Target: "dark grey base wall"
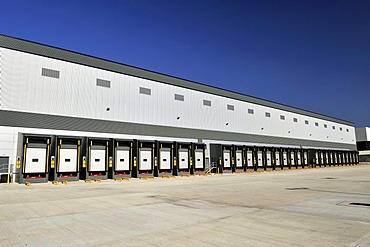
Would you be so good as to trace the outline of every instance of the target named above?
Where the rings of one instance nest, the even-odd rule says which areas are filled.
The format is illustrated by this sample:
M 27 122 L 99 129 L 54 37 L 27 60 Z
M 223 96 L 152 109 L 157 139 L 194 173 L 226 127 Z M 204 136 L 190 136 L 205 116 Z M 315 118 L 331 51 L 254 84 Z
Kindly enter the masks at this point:
M 16 127 L 60 130 L 93 132 L 138 135 L 145 135 L 167 137 L 202 139 L 221 140 L 225 141 L 246 142 L 278 145 L 289 145 L 328 148 L 356 150 L 356 145 L 325 142 L 297 139 L 258 135 L 203 130 L 161 126 L 121 122 L 81 118 L 50 115 L 44 114 L 0 110 L 0 126 Z

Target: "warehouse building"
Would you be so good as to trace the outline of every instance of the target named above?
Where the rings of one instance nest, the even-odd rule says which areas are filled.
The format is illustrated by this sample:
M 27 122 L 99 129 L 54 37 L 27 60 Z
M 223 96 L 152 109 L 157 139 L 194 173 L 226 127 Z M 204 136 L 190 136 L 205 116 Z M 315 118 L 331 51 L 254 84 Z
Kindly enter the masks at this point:
M 9 165 L 2 170 L 9 170 L 14 180 L 21 183 L 87 179 L 112 179 L 130 177 L 142 177 L 203 174 L 209 166 L 215 166 L 214 172 L 240 172 L 257 170 L 302 168 L 312 166 L 350 165 L 358 162 L 354 123 L 253 97 L 142 69 L 70 51 L 3 35 L 0 35 L 0 147 L 1 163 Z
M 355 129 L 356 133 L 357 147 L 358 152 L 359 150 L 359 162 L 364 163 L 370 163 L 370 128 L 368 127 L 364 127 L 360 128 L 357 128 Z

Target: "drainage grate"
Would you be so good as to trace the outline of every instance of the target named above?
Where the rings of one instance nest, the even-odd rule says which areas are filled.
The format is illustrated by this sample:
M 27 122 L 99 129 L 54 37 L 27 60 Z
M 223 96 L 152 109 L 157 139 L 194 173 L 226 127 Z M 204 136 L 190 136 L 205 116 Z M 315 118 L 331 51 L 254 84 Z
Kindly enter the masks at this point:
M 294 188 L 286 188 L 286 190 L 307 190 L 310 188 L 302 187 L 298 187 Z
M 354 203 L 349 203 L 349 205 L 362 206 L 370 207 L 370 203 L 358 203 L 352 202 Z

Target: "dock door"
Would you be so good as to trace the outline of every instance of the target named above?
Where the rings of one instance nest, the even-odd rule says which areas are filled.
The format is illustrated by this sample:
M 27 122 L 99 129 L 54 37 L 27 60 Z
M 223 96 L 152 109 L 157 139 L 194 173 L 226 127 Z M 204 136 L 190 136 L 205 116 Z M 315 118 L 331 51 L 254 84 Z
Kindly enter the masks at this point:
M 80 176 L 81 179 L 102 179 L 104 180 L 108 178 L 109 149 L 109 139 L 101 138 L 84 138 L 82 141 L 83 158 Z
M 249 171 L 254 171 L 254 167 L 253 152 L 253 148 L 251 147 L 247 147 L 246 152 L 246 167 L 247 165 L 246 170 Z
M 264 160 L 263 155 L 263 149 L 262 147 L 258 147 L 257 149 L 256 147 L 257 159 L 257 165 L 256 163 L 257 170 L 265 170 Z
M 234 157 L 234 172 L 244 172 L 245 169 L 244 168 L 245 164 L 244 166 L 244 150 L 243 146 L 233 146 Z
M 55 139 L 56 146 L 55 155 L 55 160 L 50 161 L 52 162 L 51 170 L 54 171 L 52 175 L 52 180 L 56 181 L 60 181 L 64 180 L 69 181 L 78 181 L 80 178 L 80 163 L 82 158 L 81 155 L 81 150 L 82 138 L 76 137 L 69 137 L 57 136 Z
M 287 149 L 283 149 L 282 152 L 283 156 L 282 154 L 282 161 L 283 169 L 289 169 L 290 167 L 290 161 L 288 159 L 288 151 Z
M 193 154 L 194 160 L 194 168 L 193 174 L 195 174 L 200 175 L 205 173 L 205 168 L 206 170 L 205 163 L 205 153 L 206 145 L 202 143 L 193 143 L 192 146 L 193 144 L 194 156 Z
M 173 174 L 173 155 L 174 143 L 170 142 L 157 142 L 157 151 L 155 157 L 157 157 L 157 166 L 155 166 L 155 176 L 160 177 L 165 177 L 172 176 Z
M 132 177 L 133 150 L 134 140 L 114 139 L 109 143 L 113 146 L 109 148 L 110 154 L 109 156 L 112 157 L 112 162 L 109 162 L 109 178 L 112 179 L 127 178 Z
M 20 183 L 30 182 L 34 183 L 39 182 L 47 182 L 49 175 L 50 149 L 51 141 L 51 137 L 49 136 L 23 135 L 23 156 L 19 155 L 23 159 L 16 168 L 16 180 Z
M 143 140 L 141 141 L 139 140 L 135 142 L 135 146 L 136 148 L 134 154 L 134 164 L 132 174 L 133 172 L 133 177 L 143 178 L 144 177 L 154 177 L 155 173 L 155 167 L 158 166 L 158 157 L 155 157 L 155 150 L 156 146 L 154 141 L 147 141 Z
M 273 168 L 272 153 L 271 148 L 267 148 L 265 149 L 266 159 L 266 170 L 273 170 Z
M 192 154 L 192 147 L 191 143 L 182 143 L 176 142 L 175 145 L 176 150 L 177 170 L 174 166 L 174 175 L 182 176 L 191 175 L 193 167 L 193 162 L 191 154 Z
M 229 146 L 223 146 L 222 157 L 222 161 L 223 173 L 231 173 L 232 171 L 232 166 L 231 147 Z
M 281 150 L 279 149 L 275 149 L 275 152 L 274 150 L 273 154 L 275 158 L 275 170 L 280 170 L 281 168 Z

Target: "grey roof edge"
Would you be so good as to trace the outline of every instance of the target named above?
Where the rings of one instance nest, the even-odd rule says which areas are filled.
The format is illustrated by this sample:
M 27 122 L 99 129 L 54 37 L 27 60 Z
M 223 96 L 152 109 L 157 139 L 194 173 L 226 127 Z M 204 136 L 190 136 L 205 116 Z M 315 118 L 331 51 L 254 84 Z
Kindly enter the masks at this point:
M 304 115 L 321 119 L 351 126 L 355 126 L 353 122 L 348 121 L 324 115 L 290 106 L 246 95 L 228 90 L 219 88 L 188 80 L 132 66 L 92 56 L 64 49 L 22 39 L 0 34 L 0 47 L 51 58 L 97 68 L 128 75 L 176 86 L 216 95 L 259 105 L 269 107 L 294 113 Z
M 0 126 L 57 130 L 75 131 L 101 133 L 122 134 L 144 136 L 156 136 L 160 137 L 211 140 L 217 140 L 231 142 L 244 142 L 260 144 L 272 144 L 277 147 L 282 146 L 304 146 L 322 148 L 356 150 L 356 144 L 351 144 L 300 139 L 271 136 L 266 136 L 253 134 L 249 134 L 206 130 L 164 126 L 114 121 L 97 119 L 73 117 L 26 112 L 4 110 L 0 110 Z

